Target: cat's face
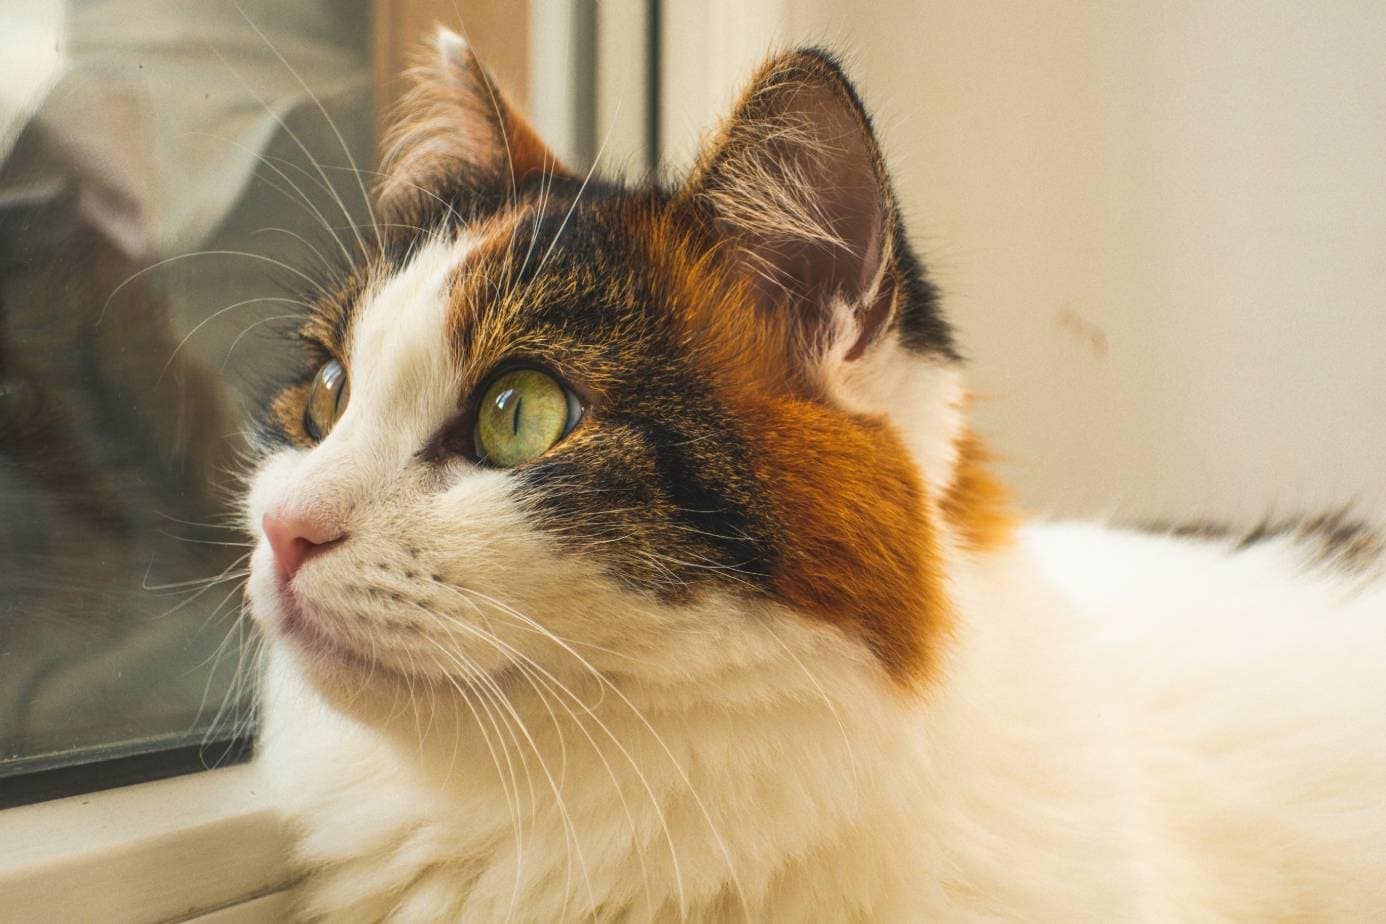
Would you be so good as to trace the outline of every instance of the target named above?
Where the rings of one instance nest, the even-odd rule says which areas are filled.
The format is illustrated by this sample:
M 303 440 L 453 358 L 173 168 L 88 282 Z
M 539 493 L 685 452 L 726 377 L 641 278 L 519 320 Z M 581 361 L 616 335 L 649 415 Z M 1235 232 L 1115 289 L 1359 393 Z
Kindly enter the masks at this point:
M 903 240 L 868 124 L 836 67 L 816 54 L 789 56 L 768 66 L 686 184 L 673 192 L 622 189 L 568 175 L 510 110 L 492 110 L 484 75 L 464 49 L 445 37 L 438 72 L 427 78 L 399 132 L 378 212 L 389 225 L 381 251 L 335 286 L 303 329 L 309 361 L 266 408 L 266 450 L 247 502 L 250 527 L 263 536 L 253 558 L 250 592 L 256 618 L 328 697 L 349 708 L 365 685 L 463 682 L 525 666 L 695 678 L 772 656 L 795 625 L 831 626 L 844 651 L 901 683 L 921 675 L 945 615 L 936 516 L 920 461 L 892 424 L 894 385 L 951 365 L 949 336 Z

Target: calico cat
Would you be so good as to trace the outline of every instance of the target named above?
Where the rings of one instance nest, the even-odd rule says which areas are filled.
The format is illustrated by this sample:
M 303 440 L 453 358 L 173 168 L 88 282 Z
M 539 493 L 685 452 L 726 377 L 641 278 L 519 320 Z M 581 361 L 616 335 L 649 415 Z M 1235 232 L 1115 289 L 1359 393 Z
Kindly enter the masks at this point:
M 268 640 L 261 761 L 298 836 L 299 914 L 313 920 L 1243 921 L 1386 918 L 1386 595 L 1366 533 L 1340 569 L 1302 567 L 1305 537 L 1282 532 L 1250 545 L 1016 521 L 969 426 L 959 350 L 903 226 L 867 112 L 831 54 L 801 49 L 767 62 L 682 182 L 668 189 L 601 182 L 567 171 L 500 96 L 461 40 L 444 32 L 394 130 L 377 202 L 381 247 L 329 286 L 301 330 L 307 361 L 268 404 L 246 518 L 259 538 L 248 592 Z

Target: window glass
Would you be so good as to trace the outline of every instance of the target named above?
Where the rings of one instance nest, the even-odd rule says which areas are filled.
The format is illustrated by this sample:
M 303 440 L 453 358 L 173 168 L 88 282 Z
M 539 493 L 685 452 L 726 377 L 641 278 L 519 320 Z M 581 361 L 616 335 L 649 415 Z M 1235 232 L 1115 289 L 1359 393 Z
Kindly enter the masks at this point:
M 85 0 L 24 0 L 0 11 L 0 199 L 0 781 L 51 768 L 227 737 L 245 729 L 249 649 L 239 594 L 249 539 L 236 526 L 236 503 L 246 444 L 242 428 L 319 268 L 340 263 L 368 214 L 352 163 L 372 163 L 371 5 L 337 0 Z

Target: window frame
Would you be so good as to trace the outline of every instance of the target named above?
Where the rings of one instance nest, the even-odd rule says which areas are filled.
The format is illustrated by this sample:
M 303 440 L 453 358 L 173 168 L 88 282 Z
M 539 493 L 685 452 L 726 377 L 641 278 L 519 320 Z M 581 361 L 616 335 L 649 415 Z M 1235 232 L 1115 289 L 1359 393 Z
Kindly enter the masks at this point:
M 183 741 L 184 736 L 174 735 L 163 736 L 173 743 L 138 741 L 126 745 L 102 749 L 90 758 L 74 763 L 55 762 L 37 769 L 28 769 L 0 778 L 0 810 L 12 808 L 239 764 L 252 759 L 254 730 L 253 726 L 237 737 Z

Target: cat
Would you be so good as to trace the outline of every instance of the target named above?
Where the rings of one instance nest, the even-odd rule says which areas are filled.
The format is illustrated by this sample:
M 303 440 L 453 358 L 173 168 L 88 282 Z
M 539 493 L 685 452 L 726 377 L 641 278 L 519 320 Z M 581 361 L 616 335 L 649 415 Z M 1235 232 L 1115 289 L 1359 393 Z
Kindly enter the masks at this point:
M 442 31 L 390 138 L 376 205 L 380 248 L 325 287 L 301 334 L 306 359 L 267 403 L 244 517 L 258 538 L 247 592 L 268 642 L 259 761 L 296 835 L 297 913 L 305 920 L 1261 921 L 1386 919 L 1386 599 L 1373 536 L 1337 520 L 1263 535 L 1242 547 L 1212 538 L 1021 522 L 968 421 L 961 353 L 904 227 L 868 113 L 835 57 L 819 49 L 792 50 L 766 62 L 681 183 L 625 187 L 567 170 L 502 97 L 460 37 Z

